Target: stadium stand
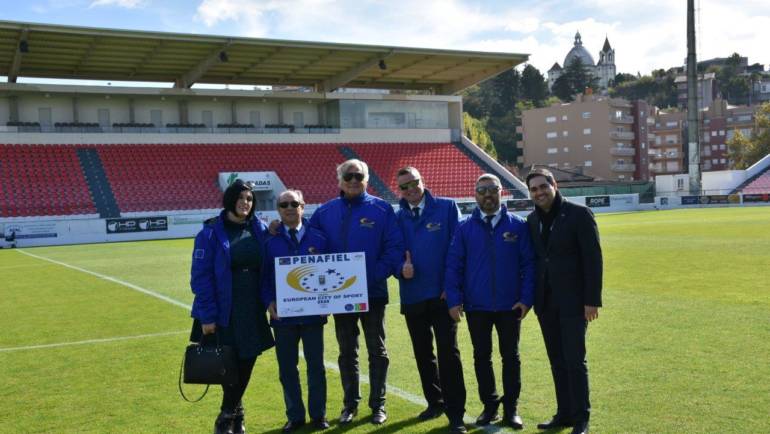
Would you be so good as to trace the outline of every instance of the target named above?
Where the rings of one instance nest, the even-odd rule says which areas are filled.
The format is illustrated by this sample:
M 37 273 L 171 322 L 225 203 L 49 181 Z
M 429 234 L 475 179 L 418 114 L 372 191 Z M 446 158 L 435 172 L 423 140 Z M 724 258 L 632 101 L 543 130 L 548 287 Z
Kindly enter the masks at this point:
M 96 213 L 96 208 L 92 198 L 74 146 L 33 144 L 35 145 L 0 145 L 0 216 L 5 217 L 92 214 Z
M 398 192 L 398 186 L 395 178 L 395 174 L 399 168 L 409 165 L 416 167 L 425 178 L 427 186 L 437 195 L 452 197 L 469 197 L 473 195 L 471 182 L 486 171 L 482 168 L 451 143 L 369 143 L 350 146 L 356 153 L 373 168 L 374 172 L 382 175 L 386 184 L 391 191 Z
M 277 180 L 268 173 L 254 174 L 277 183 L 257 195 L 258 210 L 275 214 L 273 197 L 281 187 L 302 189 L 309 204 L 319 204 L 339 194 L 335 166 L 347 158 L 358 157 L 370 163 L 370 192 L 394 203 L 400 198 L 393 174 L 406 164 L 419 167 L 435 194 L 471 200 L 473 180 L 484 171 L 497 171 L 506 187 L 522 183 L 462 136 L 462 90 L 528 60 L 524 54 L 334 44 L 191 35 L 8 22 L 0 30 L 0 39 L 33 41 L 31 49 L 0 51 L 0 72 L 8 80 L 0 84 L 0 139 L 0 236 L 22 236 L 26 246 L 193 236 L 200 222 L 221 207 L 220 173 L 275 172 Z M 108 83 L 23 83 L 20 78 L 103 80 Z M 166 83 L 168 88 L 134 86 L 135 82 Z M 51 58 L 82 67 L 62 70 Z M 150 218 L 157 218 L 156 231 L 141 225 Z M 116 55 L 133 68 L 115 68 Z M 49 232 L 39 236 L 40 221 Z M 61 39 L 73 40 L 71 47 L 60 44 Z M 312 66 L 296 70 L 296 61 Z M 168 67 L 158 68 L 152 62 L 162 62 Z M 211 57 L 212 49 L 225 56 Z M 248 90 L 228 86 L 248 86 Z
M 124 212 L 157 210 L 212 209 L 220 206 L 221 192 L 216 182 L 219 172 L 258 171 L 275 171 L 287 187 L 302 189 L 308 203 L 320 203 L 337 194 L 337 188 L 333 178 L 336 165 L 344 159 L 334 144 L 297 145 L 293 144 L 202 144 L 169 145 L 137 144 L 100 146 L 97 149 L 120 210 Z
M 745 186 L 739 189 L 740 192 L 746 194 L 759 194 L 770 193 L 770 168 L 767 168 L 762 172 L 755 177 L 749 180 Z
M 472 195 L 469 182 L 485 171 L 450 143 L 422 143 L 276 144 L 164 144 L 46 145 L 0 145 L 3 164 L 0 168 L 0 176 L 3 199 L 2 216 L 87 214 L 98 213 L 103 218 L 119 216 L 121 212 L 217 209 L 222 195 L 216 180 L 220 172 L 243 172 L 274 171 L 287 187 L 302 189 L 308 203 L 322 203 L 338 193 L 334 177 L 336 165 L 347 158 L 359 157 L 371 164 L 370 192 L 396 202 L 398 188 L 394 175 L 401 166 L 412 165 L 419 168 L 433 191 L 438 195 L 454 197 L 467 197 Z M 46 200 L 34 200 L 55 192 L 62 192 Z

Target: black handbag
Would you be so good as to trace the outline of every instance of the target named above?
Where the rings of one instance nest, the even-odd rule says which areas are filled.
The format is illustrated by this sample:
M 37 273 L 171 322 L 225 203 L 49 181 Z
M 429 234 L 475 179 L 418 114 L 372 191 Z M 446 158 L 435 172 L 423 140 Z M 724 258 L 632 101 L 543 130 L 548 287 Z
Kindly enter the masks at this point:
M 179 376 L 179 392 L 187 402 L 198 402 L 206 395 L 210 384 L 236 384 L 238 380 L 238 372 L 236 355 L 232 347 L 220 344 L 219 335 L 214 332 L 215 342 L 211 343 L 210 335 L 203 335 L 199 343 L 191 343 L 186 349 Z M 197 399 L 192 401 L 186 397 L 182 389 L 182 382 L 189 384 L 203 384 L 207 385 L 202 395 Z

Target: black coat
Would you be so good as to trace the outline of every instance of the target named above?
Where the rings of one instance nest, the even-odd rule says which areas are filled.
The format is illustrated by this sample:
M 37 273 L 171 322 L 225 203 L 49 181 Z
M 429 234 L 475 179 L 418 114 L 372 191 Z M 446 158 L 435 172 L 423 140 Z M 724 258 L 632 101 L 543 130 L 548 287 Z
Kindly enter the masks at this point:
M 555 303 L 563 314 L 570 313 L 582 316 L 584 305 L 601 306 L 602 276 L 602 256 L 597 225 L 590 209 L 557 197 L 561 202 L 559 213 L 555 218 L 547 246 L 543 243 L 540 233 L 540 217 L 536 211 L 532 212 L 527 219 L 536 253 L 537 263 L 535 302 L 535 312 L 540 313 L 544 306 L 547 277 L 551 292 L 549 303 Z

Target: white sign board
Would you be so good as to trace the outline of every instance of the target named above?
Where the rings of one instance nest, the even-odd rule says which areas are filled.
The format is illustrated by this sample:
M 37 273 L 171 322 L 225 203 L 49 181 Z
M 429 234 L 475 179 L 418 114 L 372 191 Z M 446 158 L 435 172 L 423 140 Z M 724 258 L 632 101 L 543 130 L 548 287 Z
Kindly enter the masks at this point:
M 360 252 L 289 256 L 275 258 L 276 297 L 277 312 L 279 317 L 290 317 L 312 315 L 363 312 L 368 311 L 368 291 L 367 287 L 365 253 Z
M 233 182 L 237 179 L 240 179 L 245 182 L 254 182 L 254 190 L 259 191 L 269 191 L 273 189 L 272 172 L 219 172 L 219 183 L 220 187 L 223 191 Z

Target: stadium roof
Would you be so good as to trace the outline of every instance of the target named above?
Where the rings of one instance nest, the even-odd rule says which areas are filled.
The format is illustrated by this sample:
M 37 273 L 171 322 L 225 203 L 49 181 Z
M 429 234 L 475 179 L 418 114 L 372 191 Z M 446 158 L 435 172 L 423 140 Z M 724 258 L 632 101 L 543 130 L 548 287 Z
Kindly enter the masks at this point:
M 330 91 L 342 87 L 357 87 L 387 89 L 431 89 L 438 94 L 452 94 L 507 70 L 527 60 L 527 54 L 481 52 L 263 39 L 108 29 L 0 21 L 0 75 L 8 76 L 10 82 L 15 82 L 18 77 L 166 82 L 174 82 L 176 87 L 187 88 L 197 83 L 260 85 L 311 86 L 320 91 Z

